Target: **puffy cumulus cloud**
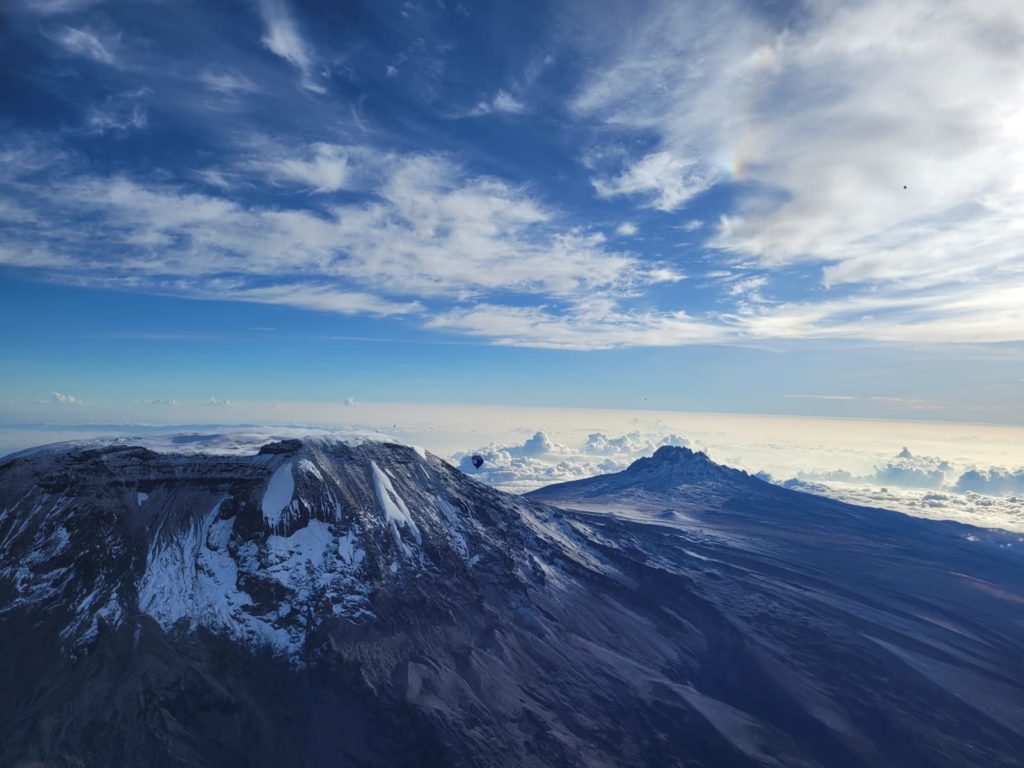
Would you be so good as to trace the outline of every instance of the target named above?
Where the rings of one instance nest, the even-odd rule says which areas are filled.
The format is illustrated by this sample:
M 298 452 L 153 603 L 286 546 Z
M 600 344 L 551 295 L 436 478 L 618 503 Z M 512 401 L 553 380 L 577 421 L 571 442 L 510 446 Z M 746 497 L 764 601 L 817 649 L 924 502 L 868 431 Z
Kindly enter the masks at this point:
M 915 456 L 905 446 L 897 457 L 876 468 L 874 479 L 879 485 L 893 485 L 923 488 L 940 488 L 946 483 L 948 476 L 953 470 L 952 465 L 947 461 L 935 457 Z
M 564 446 L 554 443 L 544 431 L 537 431 L 533 436 L 524 441 L 523 445 L 510 447 L 506 449 L 512 456 L 539 456 L 560 453 L 567 453 L 568 449 Z
M 516 454 L 497 445 L 464 454 L 460 454 L 455 457 L 460 470 L 484 482 L 510 492 L 524 492 L 550 484 L 589 477 L 611 471 L 616 471 L 622 467 L 614 462 L 581 461 L 578 457 L 544 458 L 530 455 Z M 472 465 L 472 456 L 479 454 L 485 460 L 479 470 Z
M 613 436 L 600 432 L 589 434 L 582 448 L 582 454 L 615 457 L 626 457 L 630 460 L 651 454 L 660 447 L 668 445 L 690 447 L 690 441 L 683 437 L 674 434 L 664 435 L 634 431 L 620 436 Z
M 799 472 L 796 477 L 777 482 L 767 473 L 761 478 L 790 489 L 822 495 L 853 503 L 891 509 L 926 518 L 956 520 L 974 525 L 1024 531 L 1024 469 L 964 467 L 937 457 L 919 456 L 904 447 L 897 456 L 876 467 L 872 474 L 856 475 L 842 469 L 829 471 Z
M 54 391 L 50 393 L 50 400 L 40 401 L 65 405 L 81 405 L 83 401 L 73 395 Z
M 987 469 L 971 469 L 963 473 L 957 480 L 955 486 L 956 490 L 963 492 L 973 492 L 990 495 L 1017 494 L 1024 495 L 1024 468 L 1014 470 L 1003 468 L 991 468 Z
M 484 448 L 456 455 L 459 467 L 462 471 L 482 475 L 488 482 L 505 483 L 513 480 L 524 482 L 533 477 L 557 477 L 559 472 L 567 471 L 567 467 L 563 466 L 553 474 L 544 468 L 554 464 L 559 456 L 569 455 L 571 451 L 565 446 L 554 442 L 542 429 L 521 444 L 501 446 L 493 443 Z M 476 454 L 484 459 L 484 465 L 479 469 L 473 465 L 472 459 Z M 574 474 L 572 476 L 587 476 Z
M 912 488 L 938 489 L 946 486 L 954 480 L 958 471 L 952 462 L 936 457 L 915 455 L 905 446 L 897 455 L 876 466 L 873 473 L 866 475 L 856 475 L 844 469 L 804 471 L 798 473 L 795 480 L 869 484 L 877 486 L 896 486 Z
M 556 443 L 542 430 L 521 444 L 509 446 L 490 445 L 480 449 L 457 454 L 453 457 L 461 470 L 483 481 L 509 491 L 524 492 L 549 484 L 583 478 L 622 470 L 638 458 L 652 454 L 657 448 L 666 445 L 689 446 L 689 441 L 675 434 L 666 434 L 633 432 L 617 436 L 598 432 L 589 434 L 583 444 L 576 448 Z M 472 463 L 473 455 L 478 455 L 485 461 L 478 470 Z

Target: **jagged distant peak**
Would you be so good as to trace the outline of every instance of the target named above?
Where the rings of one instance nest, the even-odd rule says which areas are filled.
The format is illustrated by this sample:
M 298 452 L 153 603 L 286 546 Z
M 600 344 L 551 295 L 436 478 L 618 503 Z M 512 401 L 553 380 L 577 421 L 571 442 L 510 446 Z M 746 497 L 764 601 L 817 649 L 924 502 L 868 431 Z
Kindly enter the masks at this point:
M 583 498 L 632 496 L 638 493 L 697 495 L 706 501 L 712 496 L 723 497 L 764 491 L 771 486 L 741 470 L 717 463 L 704 452 L 681 446 L 661 446 L 651 456 L 638 459 L 622 471 L 548 486 L 529 493 L 528 496 L 557 504 L 574 504 Z
M 666 484 L 685 484 L 706 482 L 747 481 L 751 477 L 745 472 L 713 461 L 705 452 L 680 446 L 661 446 L 649 457 L 643 457 L 633 462 L 621 475 L 624 480 L 646 478 L 650 480 L 656 479 Z
M 633 462 L 626 471 L 652 464 L 673 464 L 692 463 L 716 465 L 705 452 L 694 450 L 683 446 L 668 445 L 659 447 L 650 457 L 642 457 Z

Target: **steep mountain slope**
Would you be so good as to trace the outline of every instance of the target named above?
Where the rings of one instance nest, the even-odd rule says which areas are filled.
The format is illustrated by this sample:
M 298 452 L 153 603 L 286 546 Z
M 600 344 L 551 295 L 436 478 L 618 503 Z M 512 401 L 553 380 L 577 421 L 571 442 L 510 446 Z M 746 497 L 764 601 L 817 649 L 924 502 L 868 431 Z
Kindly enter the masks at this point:
M 537 498 L 584 499 L 592 511 L 569 512 L 479 485 L 437 458 L 410 447 L 358 439 L 314 438 L 280 440 L 234 435 L 49 447 L 0 462 L 0 764 L 25 766 L 664 765 L 699 766 L 1016 765 L 1023 748 L 1024 678 L 1019 665 L 1024 613 L 1019 559 L 998 536 L 971 543 L 964 532 L 774 488 L 682 449 L 664 451 L 620 474 L 549 489 Z
M 665 545 L 656 567 L 694 574 L 698 591 L 739 629 L 757 664 L 806 716 L 844 740 L 867 763 L 988 765 L 991 761 L 1021 764 L 1010 748 L 1024 733 L 1024 554 L 1024 538 L 1011 533 L 918 519 L 885 510 L 858 507 L 777 487 L 686 448 L 664 447 L 621 472 L 542 488 L 527 497 L 577 510 L 578 520 L 622 534 L 624 518 L 644 523 L 644 534 L 633 533 L 646 555 L 657 550 L 654 539 Z M 756 714 L 758 693 L 747 691 L 748 705 L 731 698 L 729 702 Z M 817 729 L 805 724 L 805 745 Z

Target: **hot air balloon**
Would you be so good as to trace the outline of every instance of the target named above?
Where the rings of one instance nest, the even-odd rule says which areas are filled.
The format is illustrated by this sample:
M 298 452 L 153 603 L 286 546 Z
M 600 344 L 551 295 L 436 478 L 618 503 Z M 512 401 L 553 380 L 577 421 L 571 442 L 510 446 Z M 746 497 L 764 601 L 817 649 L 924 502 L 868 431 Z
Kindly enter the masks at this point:
M 478 454 L 474 454 L 471 458 L 471 462 L 476 469 L 479 469 L 483 465 L 484 461 L 483 457 Z

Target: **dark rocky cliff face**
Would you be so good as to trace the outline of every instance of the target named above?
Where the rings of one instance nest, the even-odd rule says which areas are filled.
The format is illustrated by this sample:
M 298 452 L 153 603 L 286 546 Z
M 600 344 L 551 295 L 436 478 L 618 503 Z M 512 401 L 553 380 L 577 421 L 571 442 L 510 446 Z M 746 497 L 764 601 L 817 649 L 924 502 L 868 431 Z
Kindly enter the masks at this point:
M 221 441 L 181 437 L 176 444 L 64 446 L 29 452 L 0 464 L 0 764 L 61 766 L 664 765 L 696 766 L 1015 765 L 1024 751 L 1024 677 L 1019 662 L 1024 632 L 1021 562 L 998 535 L 969 543 L 961 530 L 776 489 L 693 453 L 665 449 L 621 474 L 550 489 L 562 504 L 585 499 L 591 510 L 571 512 L 481 486 L 433 456 L 401 445 L 328 439 Z

